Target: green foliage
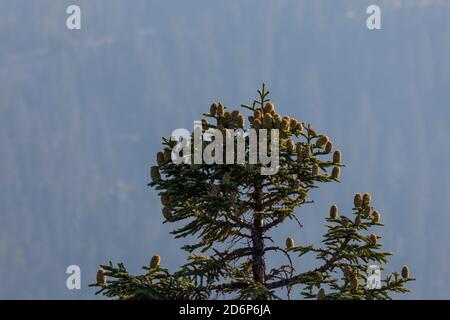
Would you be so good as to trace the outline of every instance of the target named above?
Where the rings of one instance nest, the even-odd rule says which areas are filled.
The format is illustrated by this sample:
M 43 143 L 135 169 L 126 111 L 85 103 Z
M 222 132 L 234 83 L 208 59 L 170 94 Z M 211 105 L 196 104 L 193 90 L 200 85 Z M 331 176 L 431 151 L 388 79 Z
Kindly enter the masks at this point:
M 164 222 L 177 225 L 172 232 L 175 238 L 195 238 L 195 242 L 184 245 L 182 249 L 190 253 L 189 259 L 178 271 L 171 273 L 159 265 L 159 256 L 153 258 L 143 275 L 131 276 L 121 263 L 115 268 L 112 263 L 102 266 L 100 277 L 95 285 L 104 296 L 123 299 L 204 299 L 225 298 L 248 299 L 280 299 L 281 289 L 285 289 L 289 298 L 293 296 L 293 290 L 298 287 L 300 295 L 306 298 L 331 299 L 388 299 L 393 292 L 406 293 L 405 283 L 414 279 L 403 270 L 403 277 L 394 272 L 385 279 L 380 289 L 366 289 L 365 282 L 369 275 L 366 266 L 374 262 L 384 268 L 391 253 L 382 251 L 379 237 L 369 232 L 372 227 L 381 227 L 379 212 L 373 211 L 369 194 L 355 196 L 355 208 L 349 217 L 338 214 L 336 205 L 332 208 L 327 223 L 327 231 L 322 240 L 323 248 L 317 248 L 312 245 L 295 245 L 292 238 L 286 240 L 287 247 L 274 245 L 270 235 L 271 231 L 290 220 L 300 224 L 295 209 L 311 202 L 308 198 L 309 191 L 321 183 L 338 182 L 341 168 L 341 152 L 333 149 L 333 144 L 327 136 L 317 133 L 310 125 L 287 116 L 277 114 L 273 103 L 267 99 L 269 93 L 264 86 L 258 91 L 260 97 L 250 105 L 240 106 L 249 113 L 249 127 L 257 130 L 274 128 L 279 130 L 279 170 L 276 175 L 268 176 L 261 175 L 261 164 L 248 164 L 250 150 L 246 144 L 245 154 L 246 164 L 176 164 L 169 159 L 176 142 L 163 138 L 164 149 L 157 154 L 157 166 L 151 167 L 152 182 L 148 184 L 160 192 Z M 245 128 L 244 115 L 237 111 L 230 112 L 220 103 L 214 103 L 204 115 L 202 133 L 211 128 L 220 129 L 225 137 L 228 133 L 227 129 Z M 306 254 L 315 256 L 320 262 L 316 269 L 296 274 L 295 262 Z M 265 257 L 269 252 L 282 255 L 288 262 L 270 270 L 266 270 Z M 272 140 L 269 136 L 269 155 Z M 203 141 L 203 149 L 209 142 Z

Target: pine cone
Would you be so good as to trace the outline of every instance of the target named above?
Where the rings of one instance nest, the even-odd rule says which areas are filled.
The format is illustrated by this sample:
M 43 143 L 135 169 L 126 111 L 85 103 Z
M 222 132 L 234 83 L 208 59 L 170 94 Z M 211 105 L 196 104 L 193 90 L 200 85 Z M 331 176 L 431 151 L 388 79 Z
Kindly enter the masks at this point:
M 156 255 L 152 257 L 150 263 L 150 269 L 155 269 L 159 268 L 161 259 L 159 255 Z
M 100 267 L 98 271 L 96 276 L 97 284 L 102 286 L 106 284 L 106 277 L 104 269 Z
M 335 164 L 339 164 L 341 161 L 341 152 L 340 150 L 336 150 L 333 155 L 333 163 Z
M 355 208 L 361 208 L 362 204 L 362 195 L 360 193 L 356 193 L 358 194 L 355 194 L 354 199 L 354 204 Z
M 293 247 L 294 247 L 294 239 L 292 237 L 288 237 L 286 240 L 286 245 L 287 249 L 289 249 Z
M 331 175 L 332 180 L 333 179 L 338 179 L 340 174 L 340 167 L 334 166 L 336 167 L 333 167 Z
M 402 268 L 401 272 L 402 278 L 406 279 L 409 278 L 409 270 L 408 266 L 404 265 Z
M 331 143 L 330 141 L 326 143 L 325 148 L 325 152 L 328 154 L 332 151 L 333 147 L 332 141 Z
M 215 116 L 216 116 L 217 110 L 217 105 L 216 103 L 212 103 L 210 107 L 210 115 Z
M 334 220 L 336 220 L 338 217 L 338 207 L 336 205 L 332 205 L 330 209 L 330 218 Z

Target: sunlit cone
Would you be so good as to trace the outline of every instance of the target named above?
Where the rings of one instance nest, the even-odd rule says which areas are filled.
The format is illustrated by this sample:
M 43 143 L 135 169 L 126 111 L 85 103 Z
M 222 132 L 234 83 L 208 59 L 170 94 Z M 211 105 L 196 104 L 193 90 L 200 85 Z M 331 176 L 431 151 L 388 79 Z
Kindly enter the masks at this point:
M 158 166 L 160 166 L 164 165 L 165 161 L 164 157 L 164 153 L 161 151 L 160 150 L 157 154 L 157 162 Z
M 376 223 L 379 223 L 380 221 L 380 213 L 378 211 L 374 211 L 372 214 L 373 221 Z
M 294 187 L 295 189 L 299 189 L 301 185 L 301 183 L 300 179 L 296 179 L 294 183 Z
M 364 218 L 368 218 L 370 215 L 372 208 L 370 205 L 366 205 L 363 209 L 363 212 Z
M 281 123 L 281 119 L 282 120 L 280 115 L 279 114 L 275 114 L 274 113 L 273 118 L 275 121 L 280 121 Z
M 402 268 L 401 272 L 402 278 L 406 279 L 409 278 L 409 270 L 408 266 L 404 265 Z
M 220 102 L 217 108 L 217 116 L 221 117 L 224 116 L 225 111 L 224 107 Z
M 169 220 L 171 217 L 172 212 L 171 211 L 170 207 L 166 206 L 162 209 L 162 211 L 163 217 L 167 220 Z
M 214 116 L 216 116 L 217 110 L 217 105 L 216 103 L 212 103 L 210 107 L 210 114 Z
M 297 126 L 293 129 L 296 131 L 302 132 L 303 131 L 303 127 L 301 123 L 298 122 L 296 125 Z
M 259 118 L 255 118 L 254 123 L 254 128 L 257 129 L 261 129 L 262 126 L 261 121 Z
M 150 269 L 155 269 L 159 268 L 161 259 L 159 255 L 156 255 L 152 257 L 150 263 Z
M 152 166 L 151 169 L 151 177 L 152 181 L 156 181 L 161 179 L 160 173 L 159 172 L 159 168 L 156 166 Z
M 239 128 L 243 128 L 245 123 L 245 119 L 244 115 L 240 114 L 239 116 L 238 114 L 237 123 Z
M 371 195 L 368 193 L 364 193 L 363 198 L 363 205 L 366 206 L 370 204 L 371 200 Z
M 292 118 L 290 120 L 289 127 L 293 129 L 295 129 L 295 128 L 298 123 L 298 121 L 296 119 Z
M 360 193 L 356 193 L 354 197 L 354 204 L 355 208 L 361 208 L 362 204 L 362 195 Z
M 286 146 L 287 150 L 289 153 L 293 153 L 295 149 L 295 145 L 292 139 L 288 139 L 286 142 Z
M 238 110 L 234 110 L 233 112 L 232 110 L 231 116 L 232 120 L 237 121 L 238 118 L 240 114 Z
M 316 131 L 312 128 L 308 128 L 308 135 L 312 137 L 316 137 L 317 135 Z
M 264 116 L 263 124 L 263 128 L 266 129 L 272 129 L 273 120 L 271 114 L 267 113 Z
M 303 147 L 303 157 L 306 159 L 308 159 L 312 157 L 312 155 L 311 146 L 307 145 L 307 147 L 306 145 L 304 149 Z
M 312 168 L 312 175 L 314 176 L 318 175 L 319 171 L 319 166 L 316 164 L 314 164 Z
M 289 249 L 293 247 L 294 247 L 294 239 L 292 237 L 288 237 L 286 240 L 286 247 Z
M 331 141 L 330 141 L 326 143 L 325 147 L 325 151 L 327 154 L 331 153 L 332 149 L 333 149 L 333 145 Z
M 261 119 L 262 115 L 261 111 L 259 110 L 255 110 L 254 113 L 254 118 L 257 119 Z
M 333 179 L 338 179 L 340 174 L 340 167 L 334 166 L 336 167 L 333 167 L 331 175 L 332 180 Z
M 103 268 L 99 268 L 99 271 L 98 269 L 96 277 L 97 283 L 98 285 L 102 285 L 102 286 L 106 284 L 106 279 L 105 270 Z
M 264 112 L 267 113 L 271 113 L 275 111 L 275 107 L 273 103 L 271 102 L 267 102 L 264 107 Z
M 296 145 L 296 151 L 297 155 L 301 155 L 303 151 L 303 148 L 301 143 L 299 141 Z
M 335 164 L 339 164 L 341 161 L 341 152 L 340 150 L 336 150 L 333 155 L 333 163 Z
M 322 287 L 318 292 L 317 295 L 317 299 L 320 300 L 324 300 L 325 298 L 325 291 Z
M 332 205 L 330 209 L 330 218 L 334 220 L 338 218 L 338 207 L 336 205 Z
M 376 235 L 372 234 L 369 236 L 370 242 L 374 247 L 377 243 L 378 239 L 378 237 Z
M 329 140 L 327 136 L 323 135 L 321 136 L 317 139 L 316 144 L 319 147 L 321 147 L 325 145 Z
M 162 195 L 161 196 L 161 203 L 165 206 L 170 206 L 170 199 L 168 195 L 164 194 Z
M 288 131 L 289 129 L 289 120 L 285 119 L 283 119 L 281 123 L 281 130 L 284 131 Z
M 209 124 L 208 120 L 204 119 L 201 119 L 202 127 L 202 129 L 206 131 L 207 130 L 210 128 L 210 124 Z

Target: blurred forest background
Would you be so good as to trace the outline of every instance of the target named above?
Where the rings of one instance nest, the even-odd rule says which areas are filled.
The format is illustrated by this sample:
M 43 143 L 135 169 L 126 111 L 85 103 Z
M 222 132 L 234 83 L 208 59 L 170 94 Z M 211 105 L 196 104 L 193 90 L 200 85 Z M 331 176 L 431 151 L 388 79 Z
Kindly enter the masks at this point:
M 315 204 L 304 207 L 298 211 L 303 227 L 300 231 L 294 222 L 278 230 L 274 238 L 282 242 L 290 234 L 299 243 L 317 242 L 324 231 L 323 222 L 331 204 L 336 203 L 341 211 L 350 210 L 354 192 L 370 192 L 386 226 L 382 232 L 384 248 L 395 253 L 387 270 L 399 270 L 405 262 L 417 279 L 406 298 L 450 298 L 450 125 L 450 35 L 450 2 L 434 0 L 382 1 L 349 0 L 233 1 L 63 0 L 0 0 L 0 299 L 26 298 L 93 298 L 94 290 L 86 287 L 94 280 L 98 265 L 109 260 L 124 262 L 135 273 L 156 253 L 162 254 L 162 264 L 174 270 L 184 261 L 184 254 L 180 254 L 181 241 L 171 240 L 169 225 L 162 225 L 161 206 L 156 192 L 148 188 L 149 168 L 160 145 L 161 137 L 169 135 L 174 128 L 193 128 L 193 122 L 217 99 L 232 107 L 252 101 L 261 82 L 266 82 L 279 111 L 310 123 L 331 137 L 335 146 L 341 149 L 346 167 L 342 173 L 342 184 L 329 184 L 311 194 Z M 82 31 L 70 31 L 65 28 L 66 6 L 77 3 L 82 8 Z M 369 31 L 366 27 L 366 9 L 369 4 L 380 4 L 382 12 L 382 31 Z M 80 265 L 82 272 L 82 290 L 67 291 L 65 269 L 70 264 Z M 315 262 L 308 260 L 297 265 L 299 270 Z

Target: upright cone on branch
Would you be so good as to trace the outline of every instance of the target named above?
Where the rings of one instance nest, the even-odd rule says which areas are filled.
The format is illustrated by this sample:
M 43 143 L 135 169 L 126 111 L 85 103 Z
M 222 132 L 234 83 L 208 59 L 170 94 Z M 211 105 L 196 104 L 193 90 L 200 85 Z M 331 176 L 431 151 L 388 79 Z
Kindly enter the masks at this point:
M 341 160 L 341 152 L 340 150 L 336 150 L 333 155 L 333 163 L 336 164 L 340 164 Z
M 160 180 L 161 178 L 159 171 L 159 168 L 156 166 L 152 166 L 151 169 L 151 177 L 152 181 L 155 181 L 153 182 Z
M 312 155 L 311 146 L 308 145 L 303 148 L 303 157 L 306 159 L 308 159 L 312 157 Z
M 298 122 L 297 120 L 292 118 L 291 120 L 290 118 L 289 127 L 294 130 L 295 130 L 296 126 L 297 126 Z
M 289 120 L 285 119 L 283 119 L 281 123 L 281 130 L 284 131 L 288 131 L 289 129 L 289 124 L 290 124 Z
M 296 189 L 300 189 L 301 183 L 300 179 L 296 179 L 294 183 L 294 188 Z
M 153 256 L 150 262 L 150 269 L 155 269 L 159 268 L 161 259 L 159 255 L 154 255 L 156 256 Z
M 288 237 L 286 240 L 286 248 L 289 249 L 293 247 L 294 247 L 294 239 L 292 237 Z
M 161 203 L 165 206 L 170 206 L 170 197 L 168 195 L 164 194 L 162 195 L 161 196 Z
M 157 154 L 157 162 L 158 166 L 160 166 L 164 165 L 165 161 L 164 153 L 161 151 L 160 150 Z
M 331 177 L 333 179 L 338 179 L 340 175 L 340 167 L 336 166 L 335 167 L 334 166 L 332 170 Z
M 167 206 L 164 206 L 162 210 L 163 217 L 167 220 L 169 220 L 171 218 L 172 212 L 171 208 Z
M 363 206 L 367 206 L 369 205 L 371 201 L 371 197 L 370 193 L 364 193 L 363 198 Z
M 166 163 L 170 161 L 171 161 L 172 157 L 172 150 L 168 148 L 165 148 L 164 151 L 164 162 Z
M 405 279 L 409 278 L 409 270 L 408 266 L 404 265 L 402 268 L 401 273 L 403 279 Z
M 333 145 L 331 141 L 328 141 L 325 146 L 325 152 L 328 154 L 332 151 L 333 147 Z
M 273 125 L 272 119 L 273 121 L 271 114 L 267 113 L 264 116 L 263 124 L 263 128 L 266 129 L 272 129 L 272 123 Z
M 225 110 L 224 106 L 220 103 L 219 104 L 217 108 L 217 116 L 221 117 L 224 116 Z
M 217 110 L 217 105 L 216 103 L 212 103 L 210 107 L 210 115 L 216 116 Z
M 308 135 L 311 137 L 316 137 L 317 135 L 316 131 L 312 128 L 308 128 Z
M 101 266 L 97 272 L 96 278 L 97 284 L 101 285 L 105 285 L 106 283 L 106 278 L 105 271 Z
M 264 107 L 264 112 L 267 113 L 273 113 L 275 111 L 275 107 L 273 103 L 271 102 L 267 102 Z
M 376 245 L 378 241 L 378 237 L 376 235 L 372 234 L 369 237 L 369 238 L 371 245 L 375 246 Z
M 315 176 L 319 174 L 319 168 L 318 164 L 314 164 L 312 167 L 312 175 Z
M 323 135 L 319 137 L 316 142 L 316 146 L 321 147 L 325 145 L 325 144 L 329 142 L 329 140 L 327 136 Z
M 237 121 L 238 127 L 242 129 L 243 127 L 244 129 L 245 122 L 245 118 L 244 116 L 240 114 L 237 119 Z
M 256 129 L 260 129 L 262 128 L 262 124 L 260 119 L 259 118 L 255 118 L 254 121 L 254 128 Z
M 288 139 L 286 142 L 286 146 L 287 150 L 289 153 L 293 153 L 295 148 L 295 145 L 292 139 Z
M 378 211 L 374 211 L 372 214 L 373 221 L 376 223 L 379 223 L 380 221 L 380 213 Z
M 362 195 L 360 193 L 356 193 L 358 194 L 355 194 L 354 199 L 354 204 L 355 208 L 361 208 L 362 204 Z
M 338 215 L 338 207 L 336 205 L 332 205 L 330 209 L 330 218 L 334 220 L 337 219 Z

